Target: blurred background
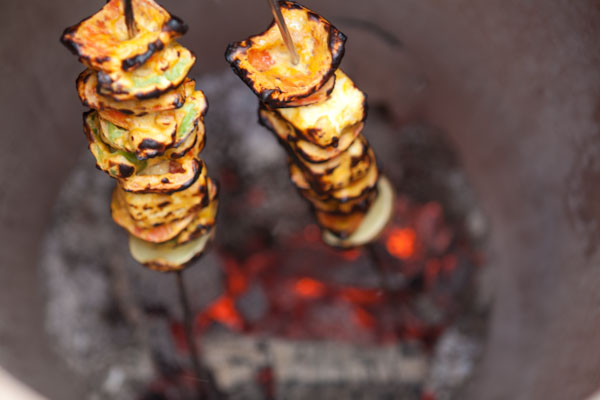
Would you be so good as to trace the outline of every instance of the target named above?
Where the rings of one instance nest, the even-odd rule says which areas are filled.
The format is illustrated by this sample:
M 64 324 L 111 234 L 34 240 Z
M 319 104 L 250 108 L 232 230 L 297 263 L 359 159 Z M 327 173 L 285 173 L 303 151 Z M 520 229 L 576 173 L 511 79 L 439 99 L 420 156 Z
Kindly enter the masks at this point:
M 491 0 L 405 1 L 306 0 L 302 3 L 327 18 L 349 37 L 341 68 L 369 95 L 370 112 L 365 133 L 398 194 L 394 221 L 375 246 L 386 273 L 376 269 L 367 253 L 332 251 L 321 244 L 312 217 L 287 180 L 284 154 L 272 136 L 256 123 L 257 101 L 230 69 L 222 57 L 227 44 L 264 30 L 272 19 L 265 0 L 165 0 L 160 3 L 187 22 L 191 30 L 179 41 L 195 52 L 198 61 L 190 74 L 209 98 L 206 157 L 209 173 L 221 181 L 223 187 L 218 236 L 213 251 L 186 272 L 203 359 L 226 398 L 489 399 L 586 399 L 600 387 L 599 207 L 600 150 L 598 96 L 600 92 L 599 7 L 596 1 Z M 83 67 L 58 41 L 63 29 L 102 8 L 103 1 L 1 2 L 0 114 L 4 125 L 0 150 L 0 367 L 49 399 L 185 399 L 193 397 L 173 277 L 141 269 L 127 254 L 126 235 L 111 220 L 108 209 L 112 181 L 94 167 L 81 126 L 81 107 L 73 83 Z

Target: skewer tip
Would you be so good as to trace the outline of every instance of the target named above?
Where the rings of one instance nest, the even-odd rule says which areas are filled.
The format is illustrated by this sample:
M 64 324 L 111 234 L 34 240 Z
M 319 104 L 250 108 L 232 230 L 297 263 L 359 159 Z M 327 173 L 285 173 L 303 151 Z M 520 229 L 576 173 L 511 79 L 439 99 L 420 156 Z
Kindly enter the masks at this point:
M 132 0 L 124 0 L 124 12 L 126 25 L 127 27 L 128 35 L 130 39 L 137 35 L 137 26 L 135 20 L 134 12 L 132 2 Z
M 295 47 L 290 33 L 286 23 L 283 17 L 278 0 L 268 0 L 271 9 L 276 23 L 278 27 L 284 42 L 287 48 L 291 58 L 292 64 L 295 65 L 299 63 L 299 57 Z

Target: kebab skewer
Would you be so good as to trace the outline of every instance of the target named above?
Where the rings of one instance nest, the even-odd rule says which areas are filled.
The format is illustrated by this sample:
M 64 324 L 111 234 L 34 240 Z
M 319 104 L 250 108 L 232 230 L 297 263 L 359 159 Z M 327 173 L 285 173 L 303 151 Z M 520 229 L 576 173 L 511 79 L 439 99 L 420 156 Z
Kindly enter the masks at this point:
M 77 91 L 83 104 L 91 108 L 84 116 L 84 129 L 97 167 L 116 179 L 117 183 L 112 197 L 111 208 L 113 219 L 130 234 L 130 251 L 136 260 L 152 269 L 169 272 L 181 270 L 202 253 L 213 236 L 218 204 L 218 186 L 207 174 L 206 167 L 199 156 L 205 145 L 205 130 L 203 121 L 208 105 L 204 95 L 187 75 L 195 61 L 195 55 L 174 40 L 187 31 L 187 25 L 151 0 L 110 0 L 100 11 L 76 25 L 66 29 L 61 40 L 87 68 L 77 78 Z
M 84 114 L 84 129 L 97 167 L 117 180 L 111 203 L 112 219 L 130 233 L 130 253 L 139 262 L 152 269 L 168 272 L 176 271 L 177 284 L 184 315 L 185 332 L 190 349 L 190 357 L 197 381 L 198 397 L 204 399 L 222 398 L 209 372 L 201 366 L 193 333 L 193 318 L 181 270 L 204 252 L 215 231 L 215 221 L 218 208 L 218 186 L 207 174 L 206 167 L 199 155 L 205 144 L 204 116 L 208 107 L 204 94 L 195 88 L 195 82 L 186 76 L 196 59 L 193 54 L 173 40 L 187 31 L 187 26 L 178 18 L 170 14 L 152 0 L 110 0 L 98 13 L 65 30 L 61 40 L 88 68 L 77 78 L 77 89 L 82 103 L 92 109 Z
M 322 229 L 324 242 L 337 247 L 352 247 L 364 245 L 376 239 L 392 216 L 393 190 L 388 180 L 380 174 L 375 155 L 368 142 L 362 134 L 367 114 L 366 95 L 355 86 L 351 79 L 338 68 L 344 54 L 346 36 L 325 19 L 312 11 L 292 1 L 281 1 L 280 7 L 283 20 L 279 25 L 287 25 L 298 59 L 296 64 L 286 46 L 284 29 L 280 32 L 275 20 L 265 32 L 241 41 L 230 44 L 226 52 L 226 58 L 233 70 L 260 99 L 259 122 L 273 133 L 287 152 L 291 180 L 300 193 L 309 203 Z

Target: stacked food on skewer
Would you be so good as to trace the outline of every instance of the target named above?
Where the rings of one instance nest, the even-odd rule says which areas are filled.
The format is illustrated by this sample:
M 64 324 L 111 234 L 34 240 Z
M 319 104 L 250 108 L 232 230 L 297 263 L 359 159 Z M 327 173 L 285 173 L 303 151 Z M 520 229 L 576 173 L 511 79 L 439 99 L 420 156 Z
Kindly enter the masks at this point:
M 164 271 L 179 271 L 202 253 L 214 234 L 218 202 L 218 185 L 207 176 L 206 166 L 199 157 L 205 143 L 204 116 L 207 110 L 207 102 L 202 91 L 195 89 L 195 82 L 186 76 L 195 62 L 195 55 L 172 39 L 185 34 L 187 25 L 151 0 L 131 0 L 131 6 L 135 20 L 127 24 L 124 0 L 111 0 L 97 13 L 65 31 L 61 40 L 87 68 L 77 79 L 77 89 L 82 102 L 92 109 L 84 114 L 84 127 L 97 167 L 116 179 L 117 184 L 113 193 L 111 207 L 113 219 L 130 233 L 130 250 L 136 260 L 153 269 Z
M 226 58 L 237 75 L 250 87 L 260 100 L 259 121 L 274 133 L 288 153 L 291 180 L 304 198 L 309 201 L 323 232 L 323 238 L 330 246 L 351 247 L 366 244 L 378 237 L 392 215 L 393 191 L 388 180 L 380 175 L 373 150 L 362 134 L 366 115 L 366 97 L 338 67 L 344 54 L 345 36 L 321 16 L 294 2 L 284 0 L 280 5 L 283 17 L 288 26 L 299 60 L 295 65 L 275 22 L 264 32 L 240 42 L 230 44 L 226 52 Z

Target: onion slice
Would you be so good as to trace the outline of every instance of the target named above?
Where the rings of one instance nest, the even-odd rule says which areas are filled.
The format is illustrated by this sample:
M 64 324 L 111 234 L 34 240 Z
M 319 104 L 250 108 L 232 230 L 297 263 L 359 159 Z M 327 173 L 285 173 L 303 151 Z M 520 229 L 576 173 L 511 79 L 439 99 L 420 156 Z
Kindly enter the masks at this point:
M 378 194 L 363 220 L 355 232 L 345 239 L 341 239 L 328 230 L 324 231 L 322 236 L 325 243 L 331 246 L 336 247 L 348 248 L 362 246 L 376 239 L 383 230 L 391 218 L 393 209 L 395 195 L 391 184 L 386 177 L 381 176 L 378 182 Z

